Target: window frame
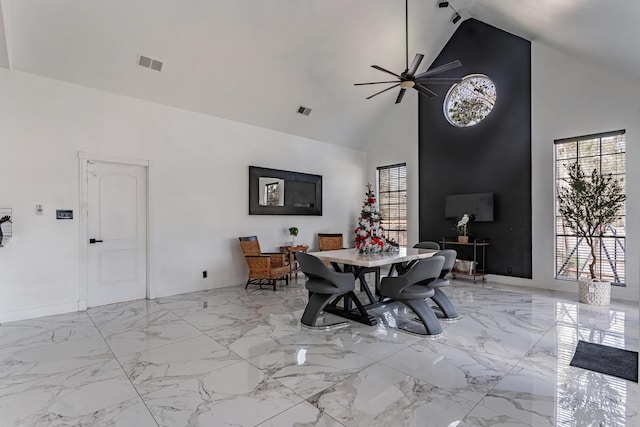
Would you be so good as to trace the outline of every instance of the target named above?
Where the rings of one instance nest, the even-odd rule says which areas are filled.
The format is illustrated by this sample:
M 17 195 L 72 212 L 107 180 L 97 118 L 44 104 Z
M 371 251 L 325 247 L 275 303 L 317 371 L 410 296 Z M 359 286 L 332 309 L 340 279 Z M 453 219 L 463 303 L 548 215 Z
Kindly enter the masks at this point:
M 392 239 L 402 247 L 406 247 L 408 242 L 407 217 L 407 167 L 406 163 L 398 163 L 390 165 L 380 166 L 376 168 L 376 179 L 379 211 L 382 217 L 382 222 L 387 239 Z M 396 169 L 396 173 L 391 172 L 387 180 L 386 184 L 389 190 L 385 190 L 382 182 L 384 171 L 391 171 Z M 385 202 L 385 199 L 391 200 L 390 193 L 397 193 L 398 197 L 398 202 Z M 392 189 L 394 178 L 400 186 Z M 389 211 L 390 207 L 396 207 L 395 211 L 395 215 Z M 404 226 L 390 226 L 393 224 L 404 224 Z
M 582 164 L 591 162 L 591 166 L 582 170 L 589 176 L 594 167 L 603 172 L 603 161 L 613 159 L 615 166 L 613 173 L 614 178 L 622 179 L 623 187 L 626 193 L 626 130 L 619 130 L 554 140 L 554 279 L 577 282 L 579 278 L 587 272 L 590 255 L 580 257 L 584 250 L 580 245 L 580 238 L 572 232 L 560 232 L 562 227 L 562 219 L 558 209 L 558 192 L 563 178 L 560 173 L 560 163 L 564 161 L 568 164 L 578 161 Z M 619 229 L 616 229 L 616 235 L 606 234 L 598 238 L 600 259 L 596 266 L 601 277 L 619 286 L 625 286 L 626 276 L 626 201 L 620 219 L 622 234 L 618 234 Z M 622 137 L 622 149 L 607 150 L 603 151 L 603 140 L 613 137 Z M 559 157 L 560 146 L 575 142 L 575 154 Z M 568 264 L 575 262 L 575 276 L 563 273 Z M 580 149 L 587 150 L 595 141 L 597 145 L 597 153 L 582 154 Z M 564 257 L 559 252 L 564 245 Z M 569 243 L 570 239 L 575 239 L 575 243 Z M 604 173 L 612 172 L 605 168 Z M 618 160 L 622 159 L 621 166 Z

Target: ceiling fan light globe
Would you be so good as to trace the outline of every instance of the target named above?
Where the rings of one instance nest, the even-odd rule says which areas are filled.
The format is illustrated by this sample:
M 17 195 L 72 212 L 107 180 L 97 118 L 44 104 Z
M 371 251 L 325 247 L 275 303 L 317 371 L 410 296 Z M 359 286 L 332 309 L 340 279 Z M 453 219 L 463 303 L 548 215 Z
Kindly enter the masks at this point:
M 415 86 L 415 82 L 413 81 L 404 81 L 400 83 L 400 87 L 403 89 L 409 89 L 414 87 Z

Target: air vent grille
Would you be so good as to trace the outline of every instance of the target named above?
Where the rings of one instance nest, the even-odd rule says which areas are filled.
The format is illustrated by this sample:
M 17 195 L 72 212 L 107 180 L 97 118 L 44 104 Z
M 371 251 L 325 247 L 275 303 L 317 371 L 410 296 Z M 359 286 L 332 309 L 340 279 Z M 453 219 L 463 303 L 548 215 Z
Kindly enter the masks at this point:
M 139 55 L 137 64 L 142 67 L 149 68 L 156 71 L 160 72 L 162 70 L 163 62 L 154 59 L 141 55 Z
M 163 63 L 159 61 L 155 60 L 152 60 L 150 68 L 153 70 L 160 72 L 162 69 L 162 67 Z
M 298 110 L 296 111 L 300 114 L 307 116 L 309 116 L 312 110 L 311 108 L 302 106 L 299 106 Z

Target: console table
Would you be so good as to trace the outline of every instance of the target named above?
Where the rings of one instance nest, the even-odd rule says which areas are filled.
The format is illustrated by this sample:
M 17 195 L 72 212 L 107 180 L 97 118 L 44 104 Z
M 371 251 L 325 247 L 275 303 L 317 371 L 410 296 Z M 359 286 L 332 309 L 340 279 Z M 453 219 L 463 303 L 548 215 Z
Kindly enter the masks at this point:
M 482 239 L 474 239 L 473 242 L 463 243 L 457 241 L 444 239 L 440 242 L 442 249 L 447 249 L 447 246 L 454 247 L 470 247 L 473 252 L 472 258 L 473 266 L 473 270 L 468 273 L 452 270 L 453 277 L 455 278 L 456 274 L 473 277 L 474 284 L 477 277 L 481 277 L 483 282 L 486 280 L 486 248 L 490 244 Z M 480 258 L 478 255 L 478 250 L 480 250 Z
M 310 247 L 307 245 L 300 245 L 292 246 L 281 246 L 280 251 L 286 254 L 288 258 L 289 262 L 289 278 L 292 279 L 294 271 L 297 279 L 299 268 L 297 261 L 295 258 L 295 252 L 305 252 L 305 254 Z

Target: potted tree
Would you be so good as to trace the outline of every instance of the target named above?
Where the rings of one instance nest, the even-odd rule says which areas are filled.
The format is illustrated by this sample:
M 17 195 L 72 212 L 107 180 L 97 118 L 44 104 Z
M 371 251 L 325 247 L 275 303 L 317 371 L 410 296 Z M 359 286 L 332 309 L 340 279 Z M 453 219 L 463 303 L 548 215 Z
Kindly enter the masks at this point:
M 597 305 L 608 305 L 610 301 L 610 282 L 602 282 L 596 271 L 598 237 L 605 233 L 605 227 L 617 219 L 626 199 L 626 195 L 619 181 L 613 178 L 612 174 L 602 174 L 595 168 L 589 177 L 582 169 L 580 163 L 576 162 L 567 166 L 568 177 L 563 180 L 567 184 L 559 188 L 557 193 L 559 212 L 565 225 L 571 229 L 578 238 L 584 238 L 590 250 L 589 273 L 587 277 L 579 279 L 579 302 Z

